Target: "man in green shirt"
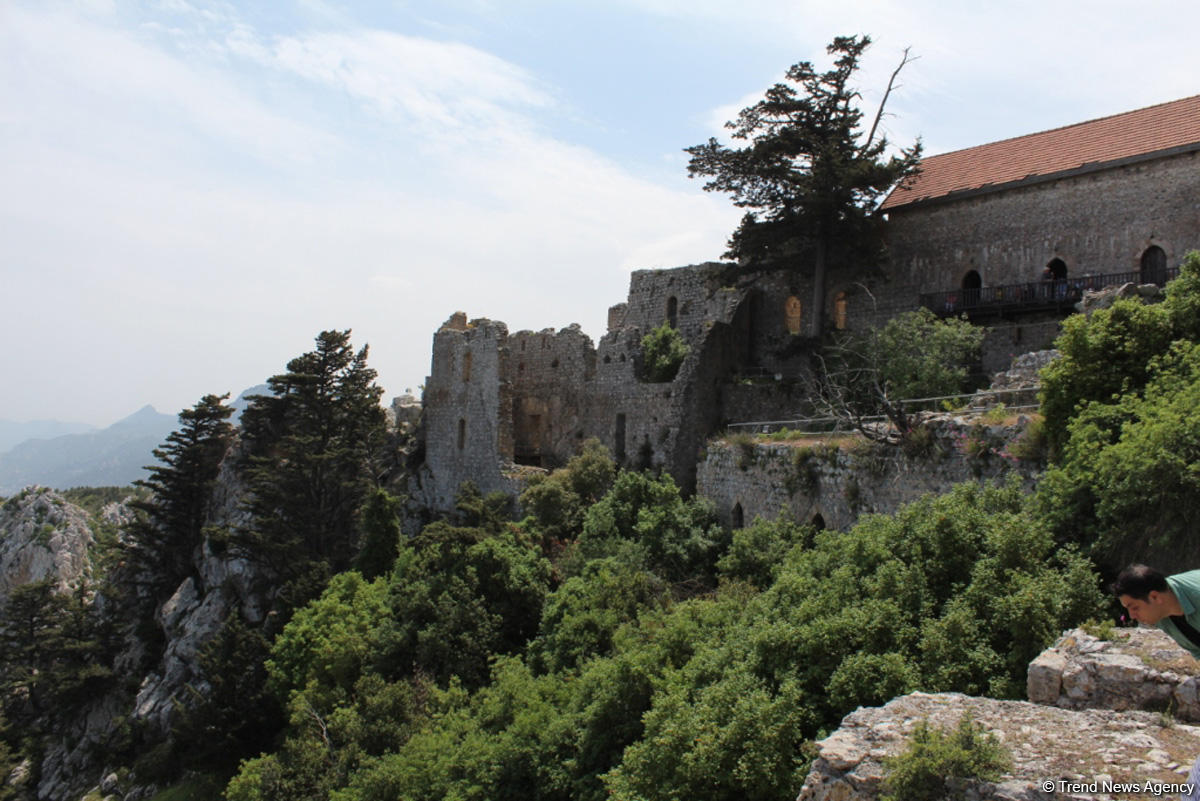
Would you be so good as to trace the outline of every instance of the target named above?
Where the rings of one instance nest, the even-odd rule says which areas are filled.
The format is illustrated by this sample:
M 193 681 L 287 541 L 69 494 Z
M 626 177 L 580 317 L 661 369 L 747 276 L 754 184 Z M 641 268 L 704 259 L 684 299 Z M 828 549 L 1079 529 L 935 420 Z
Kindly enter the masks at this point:
M 1133 620 L 1162 629 L 1195 658 L 1200 659 L 1200 569 L 1168 576 L 1146 565 L 1134 564 L 1123 570 L 1112 585 L 1112 590 Z

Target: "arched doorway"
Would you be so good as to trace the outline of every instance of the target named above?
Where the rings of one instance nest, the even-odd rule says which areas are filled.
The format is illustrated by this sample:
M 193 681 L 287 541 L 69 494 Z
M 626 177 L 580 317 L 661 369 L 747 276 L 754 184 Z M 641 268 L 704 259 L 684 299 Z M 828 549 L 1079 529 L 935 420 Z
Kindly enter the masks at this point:
M 982 280 L 980 275 L 977 271 L 972 269 L 966 272 L 962 279 L 961 285 L 963 297 L 963 307 L 972 307 L 978 305 L 980 298 L 980 291 L 982 287 Z
M 810 522 L 813 528 L 817 531 L 825 531 L 826 525 L 825 521 L 821 513 L 815 514 Z
M 744 528 L 744 512 L 740 502 L 735 504 L 731 511 L 730 519 L 732 529 L 740 529 Z
M 1152 283 L 1160 286 L 1166 283 L 1167 271 L 1167 258 L 1165 252 L 1161 247 L 1154 245 L 1144 251 L 1141 258 L 1140 273 L 1140 279 L 1142 283 Z

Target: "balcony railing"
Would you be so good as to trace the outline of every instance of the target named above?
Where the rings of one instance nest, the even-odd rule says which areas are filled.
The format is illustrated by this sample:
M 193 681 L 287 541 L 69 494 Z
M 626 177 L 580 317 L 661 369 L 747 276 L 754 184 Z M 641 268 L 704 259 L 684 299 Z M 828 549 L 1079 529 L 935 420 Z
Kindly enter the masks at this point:
M 1149 273 L 1138 271 L 1097 275 L 1072 276 L 1061 279 L 946 291 L 920 294 L 920 304 L 941 316 L 953 316 L 965 313 L 970 317 L 1017 312 L 1050 311 L 1055 310 L 1070 311 L 1086 291 L 1128 283 L 1153 283 L 1161 286 L 1178 275 L 1179 267 L 1171 267 Z

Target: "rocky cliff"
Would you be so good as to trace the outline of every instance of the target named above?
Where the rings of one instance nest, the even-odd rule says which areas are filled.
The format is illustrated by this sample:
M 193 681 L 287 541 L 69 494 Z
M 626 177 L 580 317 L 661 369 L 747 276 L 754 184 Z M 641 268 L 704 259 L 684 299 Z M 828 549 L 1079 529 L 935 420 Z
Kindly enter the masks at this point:
M 85 511 L 68 503 L 58 492 L 42 487 L 30 487 L 6 500 L 0 507 L 0 606 L 5 602 L 11 589 L 19 585 L 52 579 L 61 593 L 69 592 L 91 573 L 90 548 L 95 541 L 88 515 Z

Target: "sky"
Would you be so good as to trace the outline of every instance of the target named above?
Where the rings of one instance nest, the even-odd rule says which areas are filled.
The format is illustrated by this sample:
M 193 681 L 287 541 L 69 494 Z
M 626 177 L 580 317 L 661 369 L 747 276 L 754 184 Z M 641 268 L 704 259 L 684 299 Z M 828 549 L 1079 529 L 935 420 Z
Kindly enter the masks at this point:
M 916 57 L 902 72 L 883 123 L 890 141 L 907 146 L 919 136 L 930 155 L 1200 94 L 1200 4 L 1190 1 L 999 2 L 744 0 L 456 0 L 343 3 L 324 0 L 262 2 L 0 0 L 0 420 L 60 419 L 105 426 L 148 404 L 173 415 L 208 393 L 238 392 L 280 372 L 325 329 L 352 329 L 389 397 L 418 390 L 428 372 L 433 332 L 456 310 L 506 322 L 510 331 L 579 325 L 595 340 L 602 336 L 608 307 L 625 299 L 630 271 L 719 260 L 740 213 L 687 175 L 685 147 L 728 135 L 722 126 L 802 59 L 827 68 L 825 45 L 837 35 L 869 34 L 873 39 L 857 83 L 870 117 L 905 47 Z

